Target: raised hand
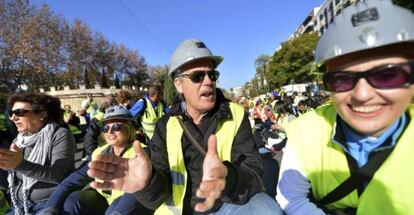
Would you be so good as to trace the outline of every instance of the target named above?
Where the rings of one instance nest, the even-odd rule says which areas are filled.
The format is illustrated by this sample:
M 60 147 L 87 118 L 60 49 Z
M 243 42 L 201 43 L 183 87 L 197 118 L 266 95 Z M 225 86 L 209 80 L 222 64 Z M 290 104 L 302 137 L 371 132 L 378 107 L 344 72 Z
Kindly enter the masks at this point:
M 228 173 L 227 168 L 221 161 L 218 156 L 216 145 L 217 145 L 217 140 L 215 135 L 210 135 L 208 142 L 208 150 L 205 158 L 203 164 L 203 174 L 202 181 L 196 193 L 197 197 L 206 199 L 204 202 L 195 204 L 195 210 L 201 212 L 207 211 L 212 208 L 217 198 L 219 198 L 226 185 L 226 178 Z
M 22 151 L 17 145 L 13 144 L 10 147 L 10 149 L 6 149 L 0 148 L 0 168 L 7 170 L 8 169 L 13 169 L 17 167 L 22 161 L 23 159 L 23 155 Z
M 122 158 L 118 156 L 99 154 L 94 160 L 89 163 L 89 169 L 87 173 L 91 177 L 103 180 L 102 184 L 96 181 L 91 184 L 91 186 L 96 189 L 113 189 L 131 193 L 141 190 L 149 184 L 152 174 L 152 168 L 151 163 L 147 155 L 141 147 L 140 142 L 136 140 L 133 145 L 136 154 L 136 158 L 128 159 Z

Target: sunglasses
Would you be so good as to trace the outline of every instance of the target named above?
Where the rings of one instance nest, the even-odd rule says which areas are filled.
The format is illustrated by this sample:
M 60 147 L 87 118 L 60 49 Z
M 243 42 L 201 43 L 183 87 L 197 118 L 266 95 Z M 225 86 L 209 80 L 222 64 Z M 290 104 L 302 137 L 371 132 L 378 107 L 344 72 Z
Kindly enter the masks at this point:
M 323 84 L 325 89 L 329 91 L 336 92 L 343 92 L 351 90 L 354 88 L 359 79 L 363 78 L 373 87 L 377 89 L 390 89 L 408 86 L 413 83 L 414 79 L 414 62 L 405 62 L 407 63 L 385 65 L 374 68 L 364 72 L 341 71 L 335 72 L 328 72 L 323 75 Z
M 26 113 L 33 113 L 38 112 L 40 111 L 29 110 L 18 108 L 20 109 L 10 110 L 9 109 L 8 114 L 10 118 L 14 115 L 13 114 L 18 117 L 24 117 Z
M 116 123 L 112 124 L 112 126 L 108 125 L 109 124 L 104 125 L 103 129 L 102 127 L 102 132 L 104 133 L 108 133 L 111 129 L 113 132 L 117 132 L 119 131 L 123 128 L 124 124 L 119 123 Z
M 204 78 L 207 74 L 209 78 L 212 81 L 217 81 L 220 75 L 220 72 L 216 70 L 205 71 L 201 70 L 196 70 L 198 71 L 194 71 L 188 74 L 182 74 L 177 77 L 183 77 L 188 78 L 194 83 L 201 83 L 204 79 Z

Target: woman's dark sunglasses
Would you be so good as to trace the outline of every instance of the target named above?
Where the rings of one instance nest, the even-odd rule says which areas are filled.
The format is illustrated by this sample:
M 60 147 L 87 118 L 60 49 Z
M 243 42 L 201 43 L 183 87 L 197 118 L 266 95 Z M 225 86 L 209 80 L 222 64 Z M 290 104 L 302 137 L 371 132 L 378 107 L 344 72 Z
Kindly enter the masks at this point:
M 18 108 L 20 109 L 10 110 L 9 109 L 8 114 L 10 118 L 14 115 L 13 114 L 18 117 L 24 117 L 26 113 L 34 113 L 39 111 L 29 110 L 24 109 Z
M 343 92 L 348 91 L 353 89 L 360 78 L 364 78 L 371 86 L 377 89 L 388 89 L 397 88 L 401 87 L 408 86 L 413 83 L 414 79 L 414 62 L 405 62 L 407 63 L 385 65 L 374 68 L 364 72 L 341 71 L 335 72 L 328 72 L 323 75 L 323 83 L 326 90 L 334 92 Z
M 207 74 L 209 78 L 212 81 L 217 81 L 220 75 L 219 71 L 215 70 L 206 71 L 200 70 L 196 70 L 198 71 L 194 71 L 188 74 L 181 74 L 177 77 L 183 77 L 188 78 L 194 83 L 201 83 L 204 79 L 204 78 Z
M 109 130 L 112 130 L 113 132 L 117 132 L 121 130 L 123 128 L 124 124 L 119 123 L 115 123 L 113 124 L 111 125 L 113 126 L 107 125 L 109 124 L 104 125 L 103 129 L 102 127 L 102 132 L 105 133 L 109 132 Z

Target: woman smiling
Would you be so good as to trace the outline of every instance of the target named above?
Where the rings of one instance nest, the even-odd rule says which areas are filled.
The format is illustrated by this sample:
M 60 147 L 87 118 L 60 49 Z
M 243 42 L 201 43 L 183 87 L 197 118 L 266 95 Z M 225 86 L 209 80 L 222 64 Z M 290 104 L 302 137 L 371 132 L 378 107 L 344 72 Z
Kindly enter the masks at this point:
M 57 214 L 136 214 L 152 214 L 153 211 L 145 208 L 140 204 L 132 194 L 124 194 L 124 192 L 111 190 L 82 189 L 89 183 L 96 179 L 87 176 L 88 164 L 91 160 L 90 156 L 77 170 L 70 175 L 58 186 L 45 205 L 43 210 L 40 214 L 44 215 Z M 97 156 L 101 154 L 110 154 L 126 158 L 130 158 L 135 157 L 135 152 L 132 144 L 135 140 L 136 131 L 134 125 L 134 119 L 128 110 L 120 106 L 113 106 L 106 109 L 102 123 L 101 129 L 105 144 L 96 148 L 92 154 L 92 161 Z M 101 207 L 96 207 L 97 204 Z

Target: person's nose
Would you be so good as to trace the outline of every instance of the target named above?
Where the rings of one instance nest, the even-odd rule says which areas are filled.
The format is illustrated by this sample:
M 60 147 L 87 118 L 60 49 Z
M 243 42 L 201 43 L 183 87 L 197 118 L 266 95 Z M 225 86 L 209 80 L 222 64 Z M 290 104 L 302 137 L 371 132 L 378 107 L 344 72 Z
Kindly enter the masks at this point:
M 375 88 L 371 86 L 365 78 L 362 78 L 358 80 L 355 86 L 352 90 L 352 99 L 359 102 L 365 102 L 371 99 L 375 96 L 376 90 Z

